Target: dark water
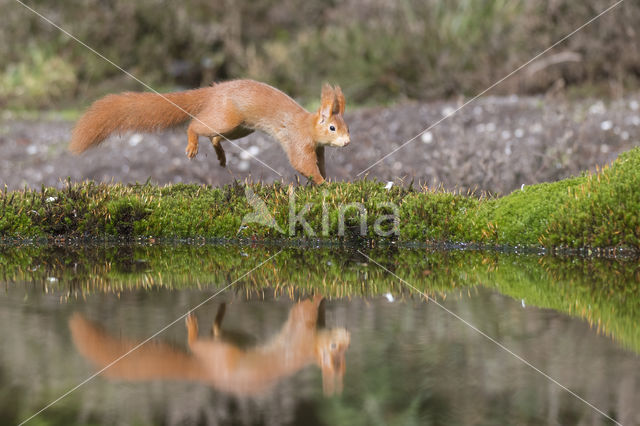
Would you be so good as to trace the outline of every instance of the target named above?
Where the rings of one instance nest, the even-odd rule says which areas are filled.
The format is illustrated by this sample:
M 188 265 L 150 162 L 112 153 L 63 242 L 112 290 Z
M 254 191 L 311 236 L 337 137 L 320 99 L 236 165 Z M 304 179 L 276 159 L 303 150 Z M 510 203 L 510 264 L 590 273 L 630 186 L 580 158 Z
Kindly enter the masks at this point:
M 359 253 L 236 247 L 130 247 L 4 248 L 1 259 L 0 338 L 0 424 L 16 424 L 30 418 L 29 424 L 482 424 L 614 424 L 607 416 L 625 425 L 640 424 L 640 369 L 638 317 L 637 268 L 636 261 L 557 259 L 489 253 L 437 253 L 410 250 L 367 252 L 369 256 L 433 299 L 429 301 Z M 555 383 L 517 358 L 516 354 L 559 383 Z M 184 315 L 192 310 L 190 340 Z M 91 379 L 95 373 L 123 355 L 122 359 Z M 478 332 L 483 332 L 514 353 L 509 352 Z M 233 282 L 258 265 L 256 270 Z

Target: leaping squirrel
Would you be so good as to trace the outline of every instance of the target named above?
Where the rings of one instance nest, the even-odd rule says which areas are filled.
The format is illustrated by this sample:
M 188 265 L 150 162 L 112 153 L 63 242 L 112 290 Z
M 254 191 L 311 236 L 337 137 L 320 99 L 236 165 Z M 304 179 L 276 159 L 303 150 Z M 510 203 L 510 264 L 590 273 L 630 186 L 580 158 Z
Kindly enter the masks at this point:
M 226 157 L 221 145 L 222 140 L 239 139 L 257 130 L 263 131 L 278 140 L 288 156 L 290 163 L 300 173 L 319 185 L 325 181 L 324 147 L 328 145 L 342 147 L 350 143 L 349 129 L 344 120 L 345 98 L 340 87 L 326 84 L 322 87 L 320 108 L 311 114 L 283 92 L 266 84 L 251 80 L 235 80 L 214 84 L 209 87 L 165 94 L 128 92 L 108 95 L 93 103 L 75 125 L 69 149 L 77 154 L 100 143 L 113 133 L 130 131 L 153 132 L 177 126 L 192 118 L 187 130 L 188 143 L 185 154 L 192 159 L 198 154 L 198 137 L 205 136 L 211 140 L 221 166 L 226 166 Z

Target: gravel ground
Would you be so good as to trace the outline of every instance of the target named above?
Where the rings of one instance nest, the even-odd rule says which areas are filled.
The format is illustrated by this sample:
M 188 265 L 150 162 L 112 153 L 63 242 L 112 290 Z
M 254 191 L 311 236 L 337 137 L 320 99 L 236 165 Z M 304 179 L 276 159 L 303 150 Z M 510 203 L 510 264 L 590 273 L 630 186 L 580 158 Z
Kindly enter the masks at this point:
M 407 103 L 387 108 L 360 109 L 346 114 L 353 141 L 347 148 L 327 148 L 327 175 L 332 180 L 354 180 L 361 171 L 397 148 L 401 148 L 369 170 L 367 177 L 387 181 L 441 184 L 446 188 L 475 189 L 500 193 L 507 193 L 523 185 L 556 180 L 608 163 L 620 153 L 640 144 L 640 92 L 615 101 L 583 100 L 570 102 L 562 99 L 539 97 L 488 97 L 475 101 L 403 147 L 402 144 L 459 107 L 455 102 Z M 4 112 L 0 120 L 0 184 L 16 190 L 25 186 L 38 188 L 42 185 L 61 187 L 63 179 L 132 183 L 150 180 L 158 184 L 185 182 L 221 185 L 237 179 L 295 182 L 297 177 L 277 142 L 265 135 L 255 133 L 235 143 L 281 173 L 281 177 L 229 143 L 223 142 L 227 155 L 227 168 L 220 167 L 210 143 L 201 138 L 200 152 L 194 161 L 185 157 L 186 133 L 183 128 L 159 134 L 131 134 L 111 138 L 100 146 L 79 156 L 71 155 L 66 149 L 73 123 L 59 120 L 26 120 L 13 117 L 10 112 Z

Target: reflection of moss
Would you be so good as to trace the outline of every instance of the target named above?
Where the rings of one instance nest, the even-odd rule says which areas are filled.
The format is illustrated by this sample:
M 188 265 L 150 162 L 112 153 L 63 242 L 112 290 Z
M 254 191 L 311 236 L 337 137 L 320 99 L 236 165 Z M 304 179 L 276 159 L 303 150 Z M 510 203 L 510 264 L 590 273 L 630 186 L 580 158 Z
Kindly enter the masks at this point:
M 524 300 L 526 304 L 551 309 L 584 319 L 599 332 L 609 336 L 640 352 L 640 335 L 637 325 L 640 320 L 640 286 L 639 282 L 640 266 L 634 261 L 619 261 L 608 259 L 563 259 L 555 257 L 523 258 L 514 263 L 510 256 L 497 256 L 492 264 L 493 270 L 477 270 L 476 276 L 482 284 L 495 289 L 504 294 L 519 300 Z
M 242 224 L 242 218 L 254 211 L 245 198 L 245 185 L 237 183 L 219 188 L 182 184 L 163 187 L 144 185 L 69 184 L 66 189 L 43 188 L 39 191 L 1 192 L 0 197 L 0 235 L 17 238 L 54 236 L 99 238 L 108 235 L 120 237 L 221 238 L 251 237 L 256 238 L 322 238 L 326 240 L 349 239 L 359 236 L 360 214 L 357 209 L 346 209 L 344 237 L 339 237 L 340 213 L 349 203 L 361 203 L 366 213 L 366 238 L 380 240 L 385 238 L 376 235 L 376 230 L 389 231 L 391 222 L 379 223 L 379 219 L 392 213 L 389 203 L 398 207 L 400 241 L 451 241 L 487 244 L 536 245 L 572 247 L 622 247 L 638 251 L 640 247 L 640 220 L 637 214 L 640 206 L 640 147 L 624 154 L 610 166 L 595 174 L 526 187 L 502 198 L 479 198 L 434 190 L 397 187 L 386 190 L 381 183 L 366 181 L 301 187 L 255 184 L 250 187 L 282 229 L 289 232 L 289 216 L 301 212 L 307 204 L 309 210 L 302 216 L 315 235 L 309 235 L 299 223 L 292 235 L 282 234 L 275 228 L 256 223 Z M 295 211 L 290 212 L 290 192 L 295 195 Z
M 400 250 L 374 250 L 367 253 L 386 268 L 433 297 L 439 297 L 451 292 L 468 291 L 472 286 L 483 285 L 534 306 L 549 308 L 585 319 L 600 332 L 611 336 L 640 352 L 640 335 L 636 326 L 640 321 L 640 267 L 636 262 L 605 259 L 585 259 L 527 256 L 489 252 Z M 41 283 L 44 288 L 57 288 L 67 292 L 69 297 L 76 297 L 84 292 L 101 291 L 110 292 L 128 288 L 161 286 L 171 288 L 185 288 L 209 285 L 226 285 L 278 252 L 278 248 L 204 245 L 133 245 L 67 247 L 43 246 L 5 247 L 0 259 L 1 280 L 7 282 L 24 281 Z M 270 287 L 283 294 L 318 292 L 334 297 L 357 295 L 370 296 L 391 292 L 398 297 L 417 297 L 413 291 L 381 268 L 369 262 L 356 252 L 336 250 L 312 250 L 306 249 L 286 249 L 234 285 L 236 291 L 257 292 Z

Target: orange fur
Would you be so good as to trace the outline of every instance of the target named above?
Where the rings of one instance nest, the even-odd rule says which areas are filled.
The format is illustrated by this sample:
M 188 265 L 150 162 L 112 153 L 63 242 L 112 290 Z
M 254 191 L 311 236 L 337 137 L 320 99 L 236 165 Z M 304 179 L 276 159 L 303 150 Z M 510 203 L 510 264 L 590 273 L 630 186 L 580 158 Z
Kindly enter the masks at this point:
M 79 120 L 73 132 L 70 149 L 78 153 L 98 144 L 111 134 L 132 131 L 152 132 L 176 126 L 194 117 L 188 127 L 186 155 L 191 159 L 198 154 L 198 138 L 203 135 L 211 140 L 221 165 L 226 165 L 226 159 L 220 143 L 227 139 L 238 139 L 258 130 L 265 132 L 280 142 L 295 170 L 317 183 L 324 183 L 324 146 L 346 146 L 350 141 L 349 131 L 344 119 L 345 99 L 340 87 L 323 86 L 320 109 L 313 113 L 307 111 L 284 93 L 266 84 L 250 80 L 236 80 L 215 84 L 210 87 L 161 95 L 150 93 L 125 93 L 117 95 L 109 95 L 95 102 Z
M 126 356 L 124 355 L 139 343 L 125 338 L 115 338 L 77 313 L 69 321 L 73 341 L 78 351 L 98 368 L 102 369 L 117 359 L 123 357 L 102 373 L 106 377 L 130 380 L 174 379 L 204 382 L 219 390 L 241 396 L 260 395 L 284 378 L 292 375 L 304 367 L 314 363 L 321 368 L 324 393 L 328 395 L 342 392 L 342 380 L 346 369 L 345 354 L 350 342 L 350 333 L 343 328 L 328 329 L 318 328 L 323 323 L 320 319 L 322 296 L 317 296 L 312 300 L 302 301 L 293 306 L 285 323 L 278 334 L 264 344 L 247 349 L 227 340 L 221 326 L 224 313 L 224 304 L 220 309 L 213 327 L 214 338 L 201 340 L 198 335 L 198 322 L 192 314 L 188 316 L 186 322 L 190 354 L 162 342 L 149 342 Z
M 210 88 L 204 88 L 182 92 L 170 93 L 162 96 L 154 93 L 135 93 L 129 92 L 116 95 L 108 95 L 94 103 L 77 122 L 73 132 L 69 149 L 76 153 L 80 153 L 93 146 L 97 145 L 113 133 L 122 133 L 128 131 L 154 132 L 179 125 L 191 118 L 187 113 L 194 115 L 201 111 Z

